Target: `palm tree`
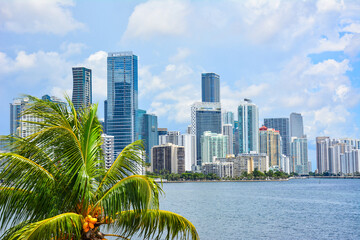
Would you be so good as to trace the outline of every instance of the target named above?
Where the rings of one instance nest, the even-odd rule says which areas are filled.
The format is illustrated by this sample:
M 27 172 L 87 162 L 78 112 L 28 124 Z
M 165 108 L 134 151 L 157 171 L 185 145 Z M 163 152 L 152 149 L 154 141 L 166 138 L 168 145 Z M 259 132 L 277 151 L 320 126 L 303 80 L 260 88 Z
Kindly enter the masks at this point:
M 37 127 L 37 132 L 25 138 L 10 136 L 2 137 L 10 142 L 11 151 L 0 155 L 0 165 L 3 169 L 0 175 L 2 182 L 0 189 L 0 229 L 8 229 L 1 238 L 5 240 L 22 239 L 52 239 L 61 240 L 90 239 L 97 240 L 103 239 L 107 236 L 113 236 L 119 239 L 128 239 L 135 235 L 147 239 L 171 239 L 175 238 L 184 239 L 199 239 L 195 227 L 183 217 L 171 212 L 159 210 L 159 195 L 163 192 L 159 185 L 145 176 L 136 175 L 142 162 L 143 145 L 138 141 L 129 145 L 121 152 L 112 165 L 110 169 L 105 170 L 101 146 L 101 125 L 96 117 L 97 106 L 93 105 L 77 112 L 67 96 L 68 107 L 65 105 L 42 100 L 29 96 L 32 103 L 22 114 L 35 116 L 43 120 L 39 122 L 29 122 Z M 105 231 L 113 231 L 114 234 L 106 234 Z

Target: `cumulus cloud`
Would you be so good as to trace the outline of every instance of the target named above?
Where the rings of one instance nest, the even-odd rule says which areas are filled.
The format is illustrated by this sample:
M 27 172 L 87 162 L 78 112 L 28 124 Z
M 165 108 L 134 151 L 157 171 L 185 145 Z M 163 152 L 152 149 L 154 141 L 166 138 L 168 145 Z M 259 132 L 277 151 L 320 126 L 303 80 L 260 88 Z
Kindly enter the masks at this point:
M 17 33 L 40 33 L 40 32 L 63 35 L 69 32 L 83 28 L 83 24 L 74 19 L 69 8 L 75 5 L 72 0 L 13 0 L 11 1 L 0 1 L 0 27 L 5 30 Z
M 185 33 L 187 29 L 187 16 L 190 12 L 189 5 L 186 1 L 170 0 L 161 1 L 159 0 L 153 0 L 137 5 L 134 10 L 129 19 L 128 25 L 123 38 L 141 38 L 148 39 L 156 35 L 171 36 L 177 36 Z

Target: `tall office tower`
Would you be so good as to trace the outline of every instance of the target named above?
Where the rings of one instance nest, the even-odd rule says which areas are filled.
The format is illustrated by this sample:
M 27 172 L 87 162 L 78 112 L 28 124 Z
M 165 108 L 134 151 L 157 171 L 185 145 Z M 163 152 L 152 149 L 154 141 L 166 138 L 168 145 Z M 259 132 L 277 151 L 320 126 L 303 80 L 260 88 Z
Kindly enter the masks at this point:
M 291 139 L 291 160 L 290 160 L 292 168 L 292 171 L 297 173 L 300 174 L 307 174 L 309 173 L 308 166 L 308 149 L 307 138 L 305 137 L 301 138 L 293 137 Z
M 299 113 L 291 113 L 290 116 L 290 136 L 293 137 L 301 138 L 304 136 L 303 123 L 303 119 L 301 114 Z
M 22 110 L 29 100 L 28 98 L 18 98 L 13 100 L 13 103 L 10 103 L 10 135 L 15 135 L 20 136 L 20 115 Z
M 223 127 L 223 131 L 222 133 L 223 135 L 228 137 L 227 148 L 227 154 L 233 154 L 233 142 L 234 138 L 233 129 L 233 125 L 231 124 L 223 124 L 222 129 Z
M 226 111 L 222 113 L 222 124 L 229 124 L 234 125 L 234 113 L 229 111 Z
M 330 138 L 328 137 L 316 137 L 316 157 L 318 173 L 321 174 L 329 171 L 329 154 Z
M 151 157 L 151 151 L 152 147 L 157 145 L 159 144 L 158 127 L 157 116 L 153 114 L 144 114 L 143 117 L 142 122 L 142 126 L 141 130 L 142 134 L 141 134 L 145 149 L 147 157 L 146 160 L 147 163 L 150 163 Z
M 144 145 L 145 151 L 147 157 L 145 161 L 150 164 L 151 156 L 151 148 L 159 144 L 158 126 L 157 121 L 157 116 L 153 114 L 147 114 L 145 110 L 140 109 L 136 109 L 136 140 L 142 140 Z
M 214 73 L 202 73 L 202 102 L 220 102 L 220 76 Z
M 196 102 L 191 107 L 191 134 L 195 135 L 196 137 L 197 164 L 197 165 L 201 165 L 201 137 L 205 131 L 211 131 L 212 133 L 216 133 L 221 134 L 222 131 L 221 126 L 221 104 L 218 102 Z
M 107 59 L 107 111 L 106 126 L 107 134 L 114 136 L 114 148 L 115 156 L 117 156 L 126 146 L 134 141 L 136 137 L 136 111 L 138 108 L 138 57 L 131 52 L 115 52 L 113 53 L 109 53 Z
M 155 146 L 152 148 L 151 161 L 151 166 L 152 172 L 157 172 L 161 170 L 166 170 L 170 172 L 168 173 L 176 173 L 180 174 L 185 172 L 185 156 L 184 147 L 171 144 L 172 143 L 168 143 L 163 145 Z
M 282 154 L 287 155 L 285 156 L 290 156 L 290 133 L 289 122 L 289 118 L 265 118 L 264 121 L 264 125 L 268 128 L 272 128 L 279 131 L 280 133 L 281 138 L 282 142 Z
M 146 110 L 138 109 L 136 111 L 136 119 L 135 136 L 135 140 L 141 140 L 143 139 L 142 132 L 143 122 L 144 114 L 146 114 Z
M 82 107 L 86 107 L 92 104 L 92 70 L 84 67 L 74 67 L 72 68 L 73 78 L 73 84 L 72 101 L 76 110 L 78 110 Z
M 269 161 L 270 167 L 275 166 L 281 167 L 281 139 L 279 131 L 276 130 L 272 128 L 268 128 L 264 126 L 259 129 L 259 148 L 260 148 L 259 152 L 267 154 L 269 157 Z
M 108 169 L 110 168 L 114 161 L 114 137 L 109 135 L 103 134 L 101 136 L 103 142 L 101 147 L 103 151 L 105 163 L 105 168 Z
M 196 139 L 195 135 L 189 134 L 180 134 L 182 135 L 178 136 L 178 143 L 180 146 L 184 146 L 185 156 L 185 171 L 190 171 L 192 170 L 192 166 L 196 165 Z
M 258 143 L 259 129 L 258 108 L 252 101 L 248 99 L 244 99 L 244 100 L 238 107 L 239 134 L 239 153 L 249 153 L 252 151 L 259 152 Z
M 225 136 L 221 134 L 213 133 L 209 131 L 205 131 L 201 137 L 202 163 L 202 164 L 206 163 L 213 162 L 213 158 L 225 158 L 227 154 L 227 150 L 228 136 Z

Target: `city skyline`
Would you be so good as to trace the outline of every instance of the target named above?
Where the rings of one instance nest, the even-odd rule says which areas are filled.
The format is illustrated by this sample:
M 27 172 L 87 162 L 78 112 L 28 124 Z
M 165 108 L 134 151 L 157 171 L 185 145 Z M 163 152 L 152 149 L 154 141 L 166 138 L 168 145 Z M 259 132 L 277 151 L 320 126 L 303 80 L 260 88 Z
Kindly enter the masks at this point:
M 106 98 L 106 58 L 108 52 L 132 50 L 139 58 L 139 107 L 157 115 L 159 120 L 159 127 L 185 132 L 186 127 L 190 124 L 190 104 L 201 100 L 201 73 L 214 72 L 221 76 L 220 95 L 223 109 L 236 113 L 236 108 L 242 98 L 251 98 L 259 107 L 259 123 L 265 118 L 286 117 L 292 112 L 302 113 L 304 121 L 304 130 L 309 142 L 309 158 L 315 166 L 315 136 L 359 137 L 359 126 L 356 120 L 360 117 L 359 94 L 359 31 L 358 1 L 315 1 L 301 2 L 277 1 L 273 3 L 256 1 L 236 3 L 229 1 L 216 2 L 188 1 L 150 1 L 94 2 L 48 1 L 36 9 L 35 2 L 0 2 L 0 9 L 8 13 L 2 16 L 0 59 L 2 63 L 0 69 L 1 93 L 0 110 L 7 113 L 11 102 L 22 94 L 38 96 L 48 94 L 63 98 L 64 91 L 71 97 L 72 81 L 71 67 L 82 66 L 93 70 L 93 103 L 99 103 L 99 116 L 103 118 L 103 102 Z M 8 134 L 9 117 L 2 117 L 0 134 Z M 17 10 L 27 8 L 28 15 L 19 14 Z M 89 9 L 98 9 L 92 17 L 88 15 Z M 152 21 L 142 21 L 143 16 L 151 17 Z M 57 21 L 47 21 L 50 17 L 57 16 Z M 36 21 L 44 22 L 41 26 L 34 25 Z

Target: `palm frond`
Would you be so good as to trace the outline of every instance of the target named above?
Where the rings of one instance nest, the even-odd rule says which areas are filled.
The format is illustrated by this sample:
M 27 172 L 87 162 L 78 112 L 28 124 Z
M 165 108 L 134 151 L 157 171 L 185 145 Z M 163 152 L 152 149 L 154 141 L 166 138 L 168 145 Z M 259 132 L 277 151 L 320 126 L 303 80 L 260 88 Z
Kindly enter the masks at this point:
M 7 239 L 12 240 L 18 240 L 22 239 L 33 240 L 38 240 L 61 239 L 81 239 L 81 233 L 83 216 L 75 213 L 64 213 L 44 220 L 32 223 L 29 223 L 17 231 L 12 233 L 12 236 Z
M 140 236 L 145 239 L 166 239 L 166 240 L 175 238 L 180 239 L 189 239 L 198 240 L 199 238 L 197 231 L 193 224 L 185 218 L 175 213 L 167 211 L 159 210 L 149 210 L 141 212 L 137 212 L 132 210 L 128 210 L 130 211 L 123 212 L 119 214 L 113 225 L 116 229 L 116 232 L 125 237 L 128 238 L 136 234 Z
M 158 198 L 159 194 L 162 190 L 153 180 L 145 176 L 137 175 L 133 175 L 123 179 L 117 183 L 106 192 L 102 196 L 94 205 L 93 209 L 100 206 L 103 210 L 103 215 L 108 217 L 115 218 L 119 212 L 126 211 L 132 209 L 138 211 L 145 210 L 149 208 L 158 208 Z
M 97 194 L 105 191 L 110 187 L 117 183 L 120 180 L 131 175 L 138 174 L 139 171 L 144 163 L 142 159 L 144 148 L 142 141 L 138 140 L 130 144 L 124 148 L 115 160 L 111 167 L 109 168 L 101 182 L 96 193 Z

